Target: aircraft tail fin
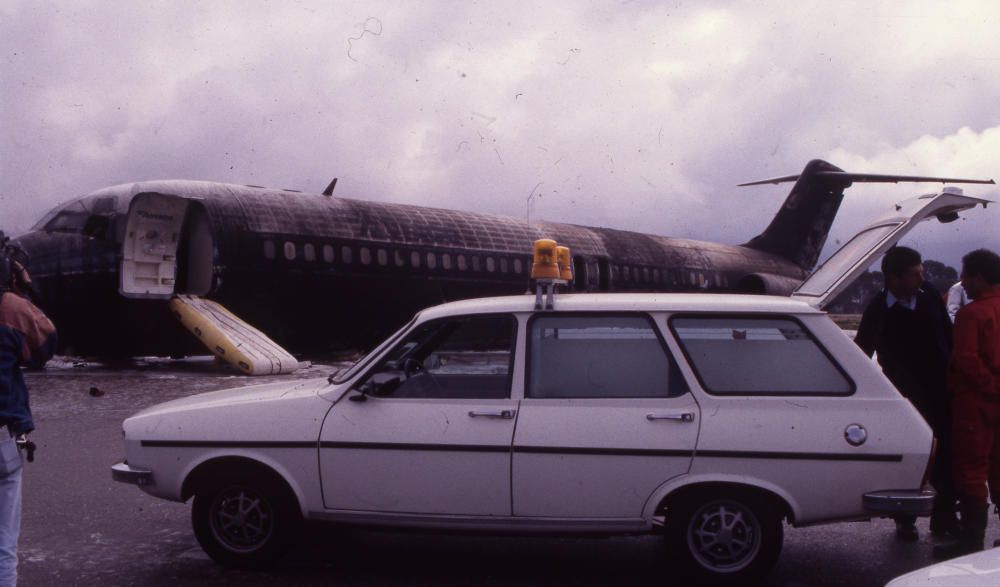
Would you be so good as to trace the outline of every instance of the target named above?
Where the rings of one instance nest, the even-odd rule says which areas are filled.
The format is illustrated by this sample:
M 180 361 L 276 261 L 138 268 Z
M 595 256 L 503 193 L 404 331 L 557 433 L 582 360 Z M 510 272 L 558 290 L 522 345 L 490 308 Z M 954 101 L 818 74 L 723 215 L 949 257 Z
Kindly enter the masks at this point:
M 822 177 L 819 172 L 844 172 L 835 166 L 822 160 L 811 160 L 800 175 L 777 178 L 740 185 L 756 185 L 767 183 L 795 182 L 784 203 L 767 228 L 759 235 L 747 242 L 743 246 L 785 258 L 806 270 L 812 269 L 816 264 L 842 200 L 844 191 L 851 183 L 837 177 Z
M 791 261 L 806 270 L 811 270 L 816 264 L 842 200 L 844 190 L 856 182 L 876 183 L 924 182 L 994 184 L 993 180 L 987 180 L 917 176 L 869 174 L 847 172 L 825 161 L 819 159 L 810 161 L 799 175 L 786 176 L 739 184 L 743 186 L 795 182 L 783 205 L 764 232 L 747 242 L 743 246 L 780 256 Z

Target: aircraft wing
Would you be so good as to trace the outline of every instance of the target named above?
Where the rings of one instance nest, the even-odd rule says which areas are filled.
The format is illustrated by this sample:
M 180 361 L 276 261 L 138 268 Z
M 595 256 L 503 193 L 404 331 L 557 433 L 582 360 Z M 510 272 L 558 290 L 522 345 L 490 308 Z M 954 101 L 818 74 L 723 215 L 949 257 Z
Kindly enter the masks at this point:
M 895 205 L 892 210 L 864 228 L 828 259 L 792 293 L 792 297 L 804 301 L 817 308 L 823 308 L 870 266 L 872 261 L 893 246 L 919 222 L 934 217 L 943 222 L 950 222 L 958 218 L 958 212 L 970 209 L 981 203 L 984 208 L 992 201 L 962 195 L 962 189 L 949 187 L 940 192 L 906 200 Z

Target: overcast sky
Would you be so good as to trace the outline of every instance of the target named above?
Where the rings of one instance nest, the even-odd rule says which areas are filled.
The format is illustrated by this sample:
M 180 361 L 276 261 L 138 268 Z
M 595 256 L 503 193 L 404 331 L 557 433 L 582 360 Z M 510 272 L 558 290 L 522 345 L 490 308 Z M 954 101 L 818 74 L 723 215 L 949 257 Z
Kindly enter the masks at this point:
M 820 157 L 850 171 L 1000 178 L 1000 3 L 996 2 L 571 2 L 145 2 L 1 0 L 0 10 L 0 229 L 24 231 L 51 205 L 108 185 L 147 179 L 203 179 L 319 192 L 338 176 L 337 195 L 526 217 L 531 193 L 531 217 L 733 243 L 745 242 L 763 229 L 783 200 L 788 186 L 734 187 L 741 181 L 798 173 L 808 160 Z M 954 266 L 965 251 L 983 245 L 1000 251 L 997 205 L 950 225 L 925 224 L 907 242 Z M 847 238 L 898 199 L 934 190 L 939 184 L 859 187 L 849 189 L 829 242 Z M 1000 200 L 1000 189 L 970 185 L 966 193 Z

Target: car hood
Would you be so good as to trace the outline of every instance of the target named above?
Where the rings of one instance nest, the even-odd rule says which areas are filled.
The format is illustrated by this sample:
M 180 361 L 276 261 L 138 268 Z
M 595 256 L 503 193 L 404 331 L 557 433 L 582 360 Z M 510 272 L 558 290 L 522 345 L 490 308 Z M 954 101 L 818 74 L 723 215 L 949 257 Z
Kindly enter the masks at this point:
M 188 411 L 193 409 L 212 408 L 242 404 L 268 402 L 286 399 L 292 400 L 305 396 L 313 396 L 329 384 L 325 378 L 318 379 L 287 381 L 235 388 L 198 394 L 158 404 L 138 412 L 132 417 L 141 417 L 157 413 L 164 414 L 179 411 Z
M 317 439 L 319 427 L 331 404 L 318 393 L 329 385 L 326 379 L 322 379 L 289 381 L 204 393 L 159 404 L 146 409 L 127 419 L 123 426 L 127 438 L 133 440 L 266 440 Z

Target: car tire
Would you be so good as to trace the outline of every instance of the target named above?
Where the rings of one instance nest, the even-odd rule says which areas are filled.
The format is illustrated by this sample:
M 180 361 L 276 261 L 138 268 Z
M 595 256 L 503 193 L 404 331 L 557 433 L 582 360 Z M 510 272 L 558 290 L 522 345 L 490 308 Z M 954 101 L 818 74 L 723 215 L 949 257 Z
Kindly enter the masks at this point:
M 782 518 L 772 501 L 760 495 L 749 492 L 719 490 L 689 494 L 680 498 L 668 508 L 666 537 L 670 555 L 678 561 L 688 576 L 698 582 L 719 585 L 743 585 L 758 580 L 774 566 L 781 551 L 783 540 Z
M 295 498 L 284 483 L 271 477 L 257 473 L 252 475 L 234 475 L 225 480 L 207 485 L 195 493 L 192 511 L 192 525 L 199 544 L 212 559 L 225 566 L 235 568 L 263 568 L 271 565 L 285 552 L 302 525 L 302 519 Z

